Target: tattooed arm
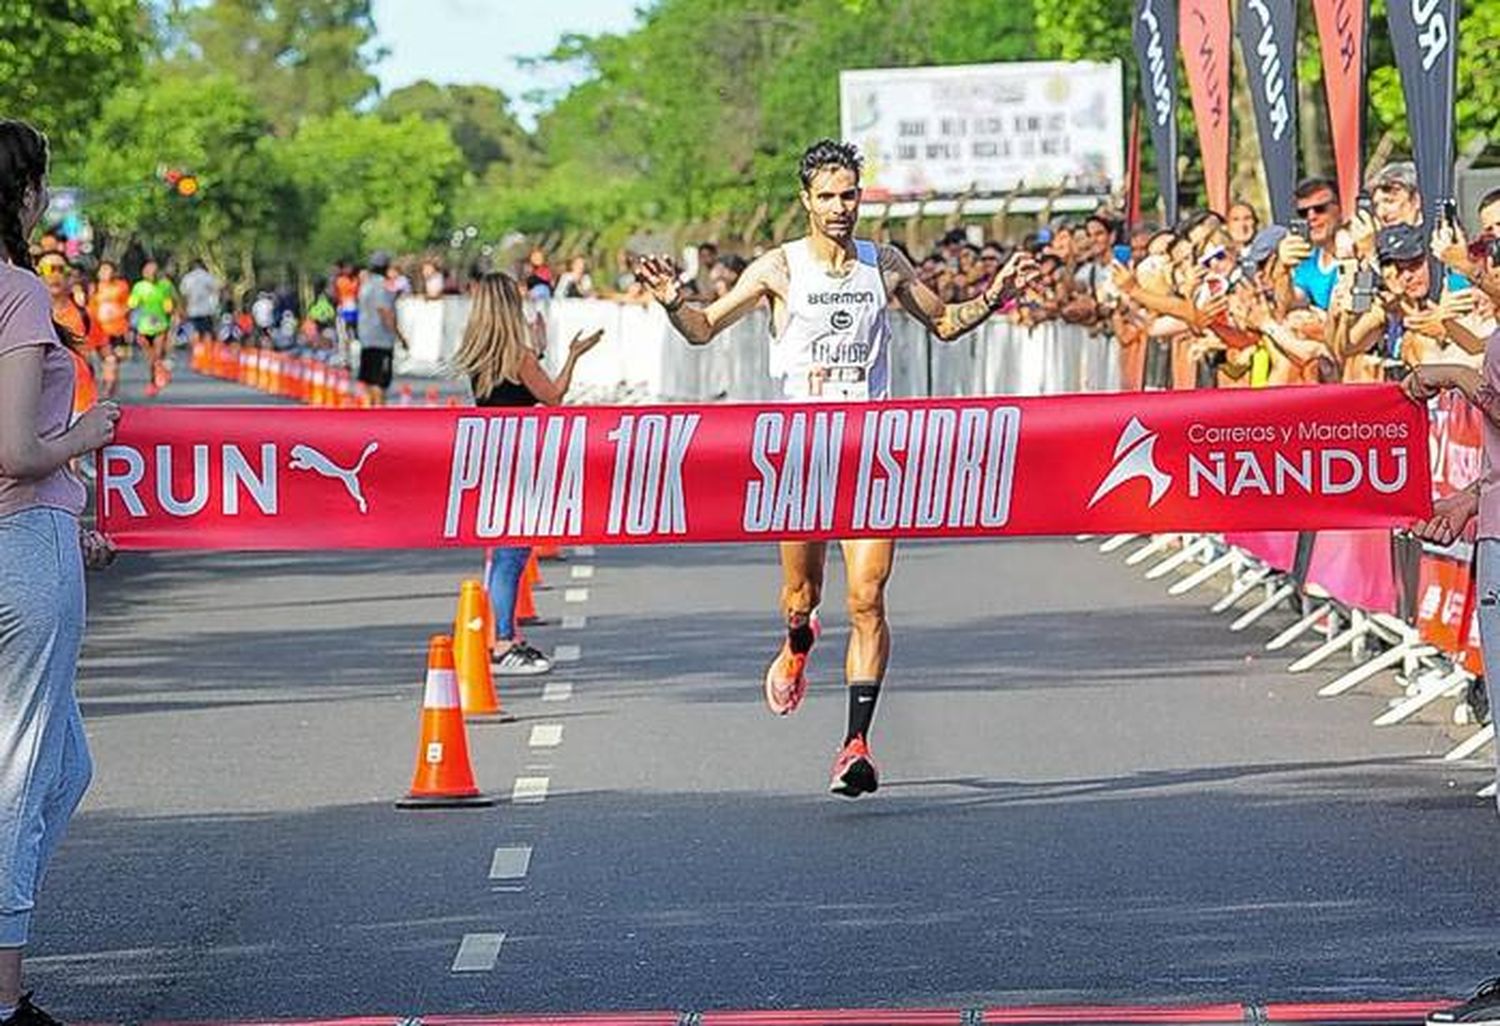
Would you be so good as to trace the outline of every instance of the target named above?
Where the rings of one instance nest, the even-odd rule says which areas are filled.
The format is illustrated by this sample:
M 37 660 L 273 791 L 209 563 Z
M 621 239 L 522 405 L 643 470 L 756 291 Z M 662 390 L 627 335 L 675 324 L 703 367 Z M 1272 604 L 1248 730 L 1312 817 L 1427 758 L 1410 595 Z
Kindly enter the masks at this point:
M 1031 255 L 1018 252 L 1011 257 L 980 296 L 962 303 L 945 304 L 939 296 L 917 279 L 915 270 L 902 252 L 889 244 L 881 247 L 880 266 L 890 292 L 895 295 L 903 307 L 941 341 L 950 342 L 979 325 L 1009 299 L 1018 294 L 1034 273 L 1036 264 Z

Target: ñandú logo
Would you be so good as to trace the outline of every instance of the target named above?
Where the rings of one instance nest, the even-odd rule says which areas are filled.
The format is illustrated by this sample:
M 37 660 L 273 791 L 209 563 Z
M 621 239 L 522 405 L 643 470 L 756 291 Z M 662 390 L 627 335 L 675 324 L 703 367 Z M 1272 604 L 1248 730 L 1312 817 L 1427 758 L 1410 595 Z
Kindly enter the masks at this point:
M 1142 477 L 1151 483 L 1148 508 L 1154 507 L 1165 495 L 1172 483 L 1172 476 L 1157 468 L 1154 449 L 1159 437 L 1158 433 L 1148 430 L 1137 417 L 1132 417 L 1121 433 L 1115 448 L 1113 466 L 1090 500 L 1087 508 L 1092 508 L 1105 497 L 1129 481 Z
M 324 454 L 313 447 L 303 444 L 295 445 L 290 451 L 289 470 L 310 470 L 322 476 L 341 481 L 362 514 L 368 513 L 368 505 L 363 494 L 359 477 L 367 460 L 378 448 L 378 442 L 371 441 L 365 448 L 356 464 L 348 469 L 340 467 Z

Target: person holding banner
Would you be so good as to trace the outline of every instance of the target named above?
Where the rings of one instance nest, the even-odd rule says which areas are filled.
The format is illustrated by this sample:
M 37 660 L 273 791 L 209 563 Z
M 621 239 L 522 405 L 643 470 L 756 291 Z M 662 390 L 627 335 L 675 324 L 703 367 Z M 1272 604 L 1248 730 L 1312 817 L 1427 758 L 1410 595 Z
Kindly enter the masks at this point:
M 1482 370 L 1455 364 L 1427 364 L 1416 368 L 1403 380 L 1403 388 L 1413 401 L 1424 403 L 1446 390 L 1457 390 L 1483 417 L 1484 474 L 1476 486 L 1434 502 L 1433 517 L 1415 525 L 1413 531 L 1423 538 L 1445 546 L 1460 537 L 1469 521 L 1477 516 L 1477 615 L 1482 651 L 1489 657 L 1500 652 L 1500 330 L 1490 336 L 1484 351 Z M 1492 259 L 1486 261 L 1486 271 L 1493 274 L 1498 263 Z M 1497 779 L 1500 779 L 1500 748 L 1497 748 Z
M 91 779 L 92 765 L 74 687 L 84 621 L 83 564 L 103 565 L 113 553 L 108 541 L 78 524 L 87 499 L 84 485 L 67 469 L 70 461 L 111 442 L 120 411 L 112 402 L 97 404 L 72 424 L 74 363 L 55 328 L 48 291 L 34 273 L 26 241 L 48 206 L 46 138 L 25 122 L 0 120 L 0 396 L 0 597 L 0 1022 L 7 1026 L 45 1026 L 53 1021 L 22 992 L 22 962 L 41 878 Z
M 788 399 L 860 403 L 890 397 L 888 299 L 892 296 L 939 340 L 950 342 L 984 322 L 1030 281 L 1036 263 L 1029 254 L 1015 253 L 976 298 L 950 306 L 919 280 L 911 262 L 896 247 L 857 239 L 862 159 L 855 146 L 825 138 L 807 149 L 800 162 L 800 198 L 808 219 L 808 236 L 780 245 L 752 262 L 732 290 L 703 309 L 689 306 L 676 270 L 667 257 L 645 257 L 636 273 L 689 344 L 702 345 L 759 304 L 769 301 Z M 894 540 L 862 539 L 841 542 L 847 570 L 851 633 L 845 660 L 848 700 L 848 726 L 833 768 L 830 791 L 850 798 L 877 790 L 878 776 L 867 741 L 892 644 L 883 597 L 894 558 Z M 817 609 L 820 602 L 827 551 L 826 542 L 786 542 L 780 547 L 783 578 L 781 601 L 787 635 L 764 680 L 766 702 L 773 713 L 784 716 L 797 710 L 807 691 L 806 663 L 818 635 Z
M 453 357 L 453 366 L 469 380 L 477 407 L 526 407 L 561 404 L 570 388 L 576 363 L 602 339 L 602 331 L 574 336 L 561 372 L 555 379 L 546 372 L 530 342 L 531 327 L 526 316 L 526 300 L 516 279 L 502 272 L 487 272 L 470 287 L 472 306 L 460 345 Z M 494 613 L 496 648 L 493 658 L 495 673 L 507 676 L 534 676 L 551 671 L 551 660 L 521 637 L 515 614 L 521 578 L 531 554 L 530 546 L 499 546 L 492 550 L 486 583 Z

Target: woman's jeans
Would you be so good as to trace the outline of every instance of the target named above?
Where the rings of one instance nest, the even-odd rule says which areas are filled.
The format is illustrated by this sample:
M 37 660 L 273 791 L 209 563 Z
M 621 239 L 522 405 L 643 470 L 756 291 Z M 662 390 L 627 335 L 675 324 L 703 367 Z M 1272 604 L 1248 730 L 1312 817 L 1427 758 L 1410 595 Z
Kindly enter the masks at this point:
M 36 894 L 48 864 L 91 779 L 92 767 L 74 687 L 84 621 L 83 571 L 77 518 L 59 509 L 32 508 L 0 518 L 0 948 L 17 948 L 27 944 Z
M 531 553 L 531 546 L 517 547 L 498 547 L 493 549 L 486 586 L 492 605 L 497 639 L 513 639 L 517 637 L 517 626 L 515 622 L 515 610 L 520 581 Z

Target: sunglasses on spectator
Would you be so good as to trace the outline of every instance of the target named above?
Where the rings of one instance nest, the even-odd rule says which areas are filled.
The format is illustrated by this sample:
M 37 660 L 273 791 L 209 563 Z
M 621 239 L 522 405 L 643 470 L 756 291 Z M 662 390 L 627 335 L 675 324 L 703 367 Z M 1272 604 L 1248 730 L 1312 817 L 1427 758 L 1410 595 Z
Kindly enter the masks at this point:
M 1310 214 L 1323 214 L 1328 212 L 1335 204 L 1335 200 L 1331 200 L 1318 204 L 1313 204 L 1297 207 L 1298 214 L 1305 217 Z

